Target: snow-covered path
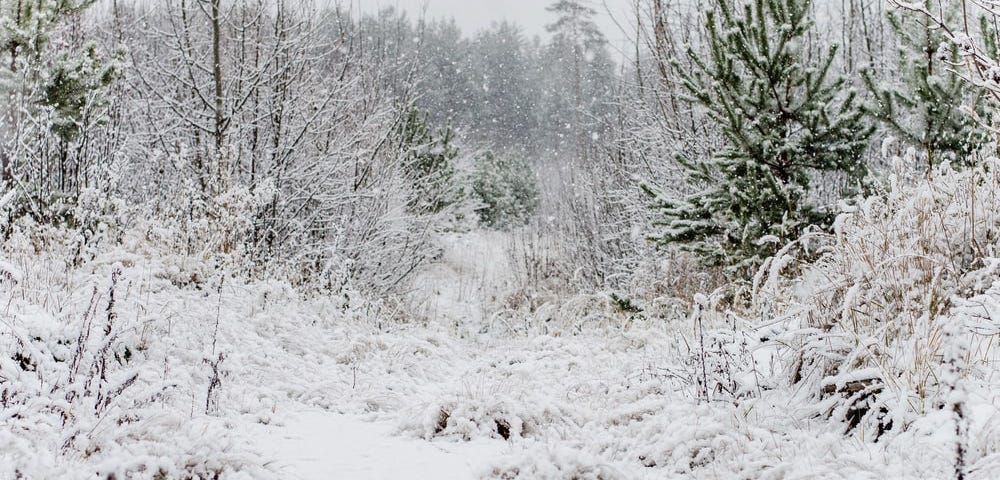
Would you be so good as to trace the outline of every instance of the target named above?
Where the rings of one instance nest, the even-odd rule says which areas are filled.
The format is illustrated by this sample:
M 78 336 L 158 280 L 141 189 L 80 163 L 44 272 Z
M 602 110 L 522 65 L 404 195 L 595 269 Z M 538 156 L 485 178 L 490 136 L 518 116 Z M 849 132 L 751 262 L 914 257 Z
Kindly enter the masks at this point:
M 284 478 L 295 480 L 347 479 L 352 480 L 396 480 L 432 478 L 439 480 L 473 480 L 481 477 L 481 472 L 492 460 L 509 450 L 508 443 L 499 440 L 481 439 L 465 442 L 441 440 L 430 441 L 399 433 L 397 424 L 384 419 L 375 422 L 357 415 L 347 415 L 315 409 L 290 413 L 284 421 L 252 427 L 259 448 L 266 458 L 274 459 L 271 465 Z M 429 266 L 416 277 L 410 299 L 411 306 L 436 324 L 477 330 L 486 316 L 485 310 L 509 279 L 510 273 L 504 235 L 492 232 L 441 238 L 445 252 L 441 260 Z
M 412 312 L 424 316 L 436 324 L 453 326 L 469 331 L 478 331 L 487 320 L 499 297 L 503 295 L 513 281 L 513 273 L 508 250 L 511 234 L 502 232 L 469 232 L 471 233 L 445 235 L 440 240 L 443 250 L 442 256 L 438 261 L 427 266 L 413 278 L 409 300 Z
M 262 392 L 248 390 L 278 414 L 266 425 L 255 424 L 247 430 L 268 469 L 282 479 L 301 480 L 515 479 L 524 480 L 572 478 L 630 479 L 663 478 L 662 472 L 649 469 L 634 458 L 648 456 L 673 449 L 672 431 L 683 428 L 697 405 L 682 396 L 666 398 L 663 392 L 675 392 L 681 387 L 658 369 L 680 348 L 675 326 L 662 321 L 637 330 L 576 329 L 573 335 L 539 333 L 526 336 L 492 328 L 492 312 L 502 307 L 517 282 L 508 237 L 490 232 L 452 235 L 441 239 L 445 250 L 439 260 L 415 276 L 409 297 L 416 321 L 387 328 L 362 323 L 325 323 L 324 310 L 289 315 L 288 309 L 273 309 L 274 322 L 262 322 L 261 348 L 281 347 L 280 354 L 269 360 L 258 357 L 241 371 L 251 383 L 270 386 Z M 691 464 L 682 452 L 679 459 L 661 458 L 657 463 Z M 625 319 L 609 316 L 607 322 Z
M 469 442 L 428 441 L 396 435 L 392 424 L 377 421 L 371 422 L 358 416 L 344 415 L 316 410 L 295 413 L 280 425 L 257 426 L 258 445 L 265 456 L 277 459 L 272 466 L 282 477 L 291 480 L 395 480 L 432 478 L 442 480 L 472 480 L 478 478 L 477 471 L 502 452 L 505 447 L 504 443 L 496 440 L 480 440 Z

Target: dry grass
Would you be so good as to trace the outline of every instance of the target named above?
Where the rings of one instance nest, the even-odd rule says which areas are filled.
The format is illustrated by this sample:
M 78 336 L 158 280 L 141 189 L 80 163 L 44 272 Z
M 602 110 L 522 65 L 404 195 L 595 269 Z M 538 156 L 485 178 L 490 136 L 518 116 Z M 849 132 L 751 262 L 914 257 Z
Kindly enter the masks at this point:
M 783 346 L 786 358 L 785 379 L 791 383 L 804 385 L 820 399 L 820 413 L 845 418 L 850 429 L 863 423 L 875 437 L 917 415 L 938 407 L 949 386 L 941 380 L 943 350 L 951 348 L 941 330 L 951 322 L 960 322 L 954 308 L 988 288 L 997 263 L 996 248 L 1000 233 L 1000 176 L 996 160 L 984 166 L 960 172 L 942 166 L 914 185 L 903 185 L 893 177 L 884 191 L 861 202 L 837 218 L 834 235 L 811 235 L 795 243 L 765 265 L 755 282 L 751 315 L 756 318 L 780 320 L 785 331 L 771 340 Z M 967 330 L 950 340 L 965 352 L 969 365 L 987 365 L 990 355 L 982 348 L 969 348 L 985 338 Z

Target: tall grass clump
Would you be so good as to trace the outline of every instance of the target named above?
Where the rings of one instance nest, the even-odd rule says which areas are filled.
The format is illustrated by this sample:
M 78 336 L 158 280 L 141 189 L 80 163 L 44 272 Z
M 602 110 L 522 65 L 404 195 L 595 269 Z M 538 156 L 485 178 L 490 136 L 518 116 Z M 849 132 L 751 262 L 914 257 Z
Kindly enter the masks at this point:
M 969 321 L 968 306 L 990 290 L 1000 264 L 997 253 L 1000 234 L 1000 162 L 992 157 L 960 172 L 942 164 L 920 180 L 905 181 L 900 174 L 890 175 L 881 191 L 851 205 L 845 205 L 830 234 L 807 234 L 767 261 L 754 280 L 751 309 L 761 342 L 777 350 L 781 368 L 775 371 L 776 384 L 784 383 L 809 396 L 817 415 L 845 422 L 847 431 L 858 430 L 876 440 L 887 432 L 904 430 L 915 418 L 946 407 L 948 392 L 955 390 L 954 382 L 971 375 L 988 375 L 991 370 L 988 345 L 995 336 L 994 317 L 986 306 L 978 322 Z M 958 380 L 945 372 L 954 367 L 945 352 L 952 352 L 959 346 L 965 358 Z

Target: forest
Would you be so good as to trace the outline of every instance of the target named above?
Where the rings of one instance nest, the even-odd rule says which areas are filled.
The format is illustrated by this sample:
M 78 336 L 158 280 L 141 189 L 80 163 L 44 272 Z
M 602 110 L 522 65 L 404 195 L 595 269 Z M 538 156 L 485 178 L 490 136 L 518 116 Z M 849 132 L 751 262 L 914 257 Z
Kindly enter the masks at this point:
M 441 478 L 497 480 L 742 479 L 1000 479 L 1000 135 L 1000 2 L 992 0 L 624 0 L 630 14 L 613 18 L 627 41 L 616 45 L 595 21 L 606 1 L 548 0 L 546 35 L 532 35 L 509 19 L 475 31 L 452 19 L 397 8 L 363 9 L 350 0 L 0 0 L 0 479 L 328 479 Z

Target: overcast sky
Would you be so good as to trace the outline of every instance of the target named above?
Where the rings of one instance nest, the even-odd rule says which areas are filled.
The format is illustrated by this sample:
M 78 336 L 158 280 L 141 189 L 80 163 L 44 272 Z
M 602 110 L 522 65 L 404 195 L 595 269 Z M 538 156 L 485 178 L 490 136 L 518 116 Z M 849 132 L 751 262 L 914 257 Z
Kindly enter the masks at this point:
M 553 16 L 545 10 L 552 0 L 346 0 L 365 12 L 371 12 L 383 7 L 392 6 L 402 8 L 415 15 L 419 15 L 425 6 L 428 17 L 454 17 L 468 34 L 487 27 L 493 22 L 506 19 L 515 21 L 523 27 L 528 37 L 536 35 L 545 35 L 545 25 L 554 22 Z M 615 46 L 620 46 L 625 36 L 615 24 L 608 12 L 610 10 L 619 21 L 628 24 L 624 17 L 631 11 L 630 5 L 633 0 L 589 0 L 590 6 L 599 12 L 596 21 Z

